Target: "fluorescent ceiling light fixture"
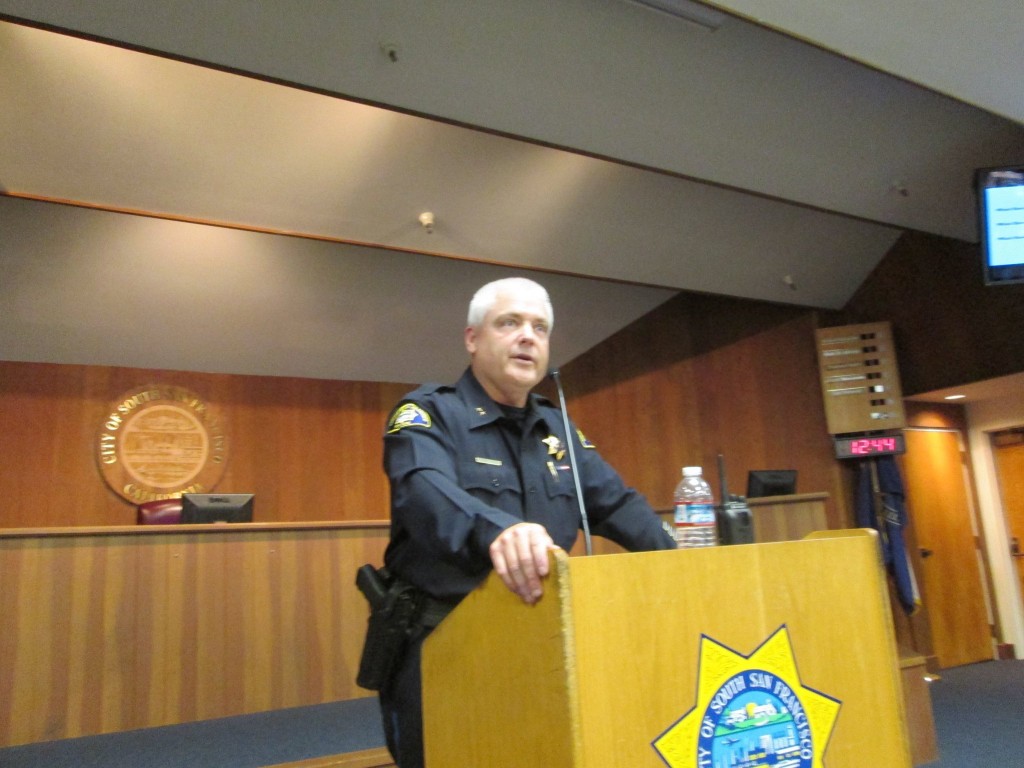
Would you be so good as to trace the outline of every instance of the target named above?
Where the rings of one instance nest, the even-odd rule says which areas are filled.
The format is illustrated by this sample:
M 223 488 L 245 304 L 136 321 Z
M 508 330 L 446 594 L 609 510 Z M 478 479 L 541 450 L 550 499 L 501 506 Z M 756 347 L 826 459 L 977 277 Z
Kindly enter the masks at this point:
M 649 8 L 698 25 L 712 31 L 717 30 L 727 18 L 726 14 L 705 5 L 689 0 L 628 0 L 634 4 Z
M 946 396 L 943 398 L 946 400 L 953 400 L 964 399 L 967 395 L 959 394 L 952 395 Z

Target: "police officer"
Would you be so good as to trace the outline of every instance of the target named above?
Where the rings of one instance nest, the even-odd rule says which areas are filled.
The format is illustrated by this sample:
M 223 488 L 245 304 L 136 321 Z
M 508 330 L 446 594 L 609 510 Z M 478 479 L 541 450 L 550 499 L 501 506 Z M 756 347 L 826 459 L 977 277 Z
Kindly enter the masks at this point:
M 423 765 L 420 676 L 420 650 L 424 639 L 445 614 L 494 569 L 506 586 L 529 605 L 540 599 L 550 548 L 572 548 L 581 523 L 565 440 L 572 439 L 579 466 L 580 484 L 592 530 L 632 550 L 672 549 L 675 544 L 643 497 L 624 483 L 579 431 L 565 435 L 560 410 L 531 391 L 547 374 L 553 310 L 545 288 L 526 278 L 509 278 L 484 285 L 471 300 L 464 338 L 471 365 L 454 387 L 426 385 L 409 394 L 392 412 L 386 429 L 384 465 L 391 485 L 391 537 L 385 556 L 386 570 L 424 595 L 425 610 L 390 678 L 380 689 L 380 701 L 389 750 L 400 768 L 418 768 Z

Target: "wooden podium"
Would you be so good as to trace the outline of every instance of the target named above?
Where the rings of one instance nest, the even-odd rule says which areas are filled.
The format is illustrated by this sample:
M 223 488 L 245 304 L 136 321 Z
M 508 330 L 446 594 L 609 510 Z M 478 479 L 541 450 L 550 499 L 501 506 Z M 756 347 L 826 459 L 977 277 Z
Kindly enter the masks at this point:
M 523 768 L 632 768 L 778 765 L 796 768 L 910 768 L 911 761 L 892 620 L 876 534 L 866 530 L 818 532 L 804 540 L 689 550 L 570 558 L 556 550 L 543 597 L 534 607 L 523 604 L 493 574 L 436 629 L 424 646 L 423 671 L 425 749 L 427 768 Z

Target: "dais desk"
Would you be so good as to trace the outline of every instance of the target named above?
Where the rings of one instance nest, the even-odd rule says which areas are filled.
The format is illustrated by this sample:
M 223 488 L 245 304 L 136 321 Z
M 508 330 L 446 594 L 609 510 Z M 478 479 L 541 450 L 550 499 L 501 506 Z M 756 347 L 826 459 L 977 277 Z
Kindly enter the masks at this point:
M 388 535 L 388 522 L 377 521 L 0 530 L 0 746 L 157 726 L 367 696 L 354 682 L 367 614 L 366 602 L 354 586 L 355 569 L 364 562 L 381 562 Z

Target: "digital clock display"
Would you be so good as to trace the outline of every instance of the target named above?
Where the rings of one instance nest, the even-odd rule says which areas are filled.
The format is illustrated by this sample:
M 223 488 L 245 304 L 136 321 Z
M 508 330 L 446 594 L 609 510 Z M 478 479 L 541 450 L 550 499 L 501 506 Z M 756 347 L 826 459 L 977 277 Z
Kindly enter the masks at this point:
M 905 441 L 902 433 L 859 436 L 835 436 L 836 457 L 841 459 L 848 458 L 863 458 L 872 456 L 901 454 L 905 452 Z

